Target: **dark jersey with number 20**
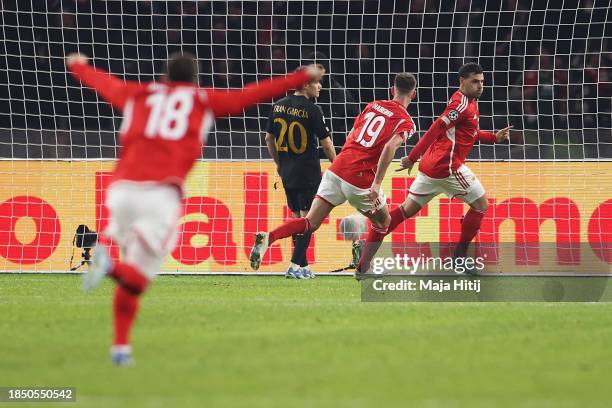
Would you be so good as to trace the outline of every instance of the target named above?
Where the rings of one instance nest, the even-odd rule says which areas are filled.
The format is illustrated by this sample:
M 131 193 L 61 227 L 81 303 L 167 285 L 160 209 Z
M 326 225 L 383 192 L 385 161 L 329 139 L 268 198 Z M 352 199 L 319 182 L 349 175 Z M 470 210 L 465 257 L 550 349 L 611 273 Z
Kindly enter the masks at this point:
M 321 179 L 321 170 L 318 152 L 318 140 L 329 136 L 329 130 L 325 123 L 321 109 L 305 96 L 297 95 L 289 95 L 275 103 L 268 119 L 267 132 L 274 135 L 280 163 L 280 174 L 285 188 L 298 189 L 318 186 Z

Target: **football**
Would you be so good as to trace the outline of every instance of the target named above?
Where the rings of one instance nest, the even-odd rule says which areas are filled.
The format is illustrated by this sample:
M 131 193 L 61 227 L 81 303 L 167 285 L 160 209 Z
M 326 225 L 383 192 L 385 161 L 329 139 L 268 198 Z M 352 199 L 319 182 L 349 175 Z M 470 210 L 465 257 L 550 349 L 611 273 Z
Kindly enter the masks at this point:
M 343 239 L 346 240 L 355 241 L 361 238 L 361 236 L 367 232 L 368 225 L 366 217 L 360 214 L 356 213 L 343 218 L 340 223 L 340 233 Z

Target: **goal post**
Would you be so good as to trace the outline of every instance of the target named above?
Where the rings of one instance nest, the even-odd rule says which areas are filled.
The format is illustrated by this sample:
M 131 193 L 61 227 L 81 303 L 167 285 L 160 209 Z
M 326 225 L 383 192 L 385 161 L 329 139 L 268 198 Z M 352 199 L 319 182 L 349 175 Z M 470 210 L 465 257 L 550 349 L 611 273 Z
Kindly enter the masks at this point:
M 500 248 L 490 272 L 609 273 L 612 220 L 612 105 L 612 13 L 607 0 L 567 0 L 562 2 L 424 1 L 356 1 L 352 0 L 288 1 L 60 1 L 8 0 L 0 5 L 3 41 L 0 52 L 0 272 L 67 272 L 80 261 L 83 248 L 75 247 L 75 233 L 81 224 L 98 231 L 107 223 L 108 212 L 103 203 L 113 165 L 120 150 L 118 134 L 122 116 L 67 74 L 63 57 L 76 50 L 91 56 L 92 63 L 128 80 L 150 81 L 162 75 L 167 57 L 176 52 L 190 52 L 199 60 L 201 86 L 232 88 L 288 72 L 309 61 L 323 64 L 327 70 L 318 104 L 323 111 L 337 149 L 341 147 L 357 113 L 371 100 L 388 98 L 394 74 L 405 71 L 416 74 L 418 96 L 408 109 L 417 126 L 417 133 L 396 156 L 404 156 L 439 115 L 458 86 L 457 70 L 464 62 L 477 61 L 485 69 L 485 90 L 479 103 L 481 129 L 494 130 L 513 124 L 510 143 L 495 145 L 476 144 L 467 163 L 485 186 L 490 205 L 476 242 Z M 273 229 L 289 216 L 282 186 L 263 139 L 271 103 L 261 103 L 240 115 L 218 120 L 187 183 L 178 244 L 162 268 L 163 273 L 250 273 L 248 254 L 256 231 Z M 427 248 L 437 254 L 437 244 L 456 241 L 466 205 L 441 195 L 387 238 L 389 244 L 415 243 L 416 253 Z M 345 266 L 350 261 L 351 243 L 343 239 L 339 222 L 355 212 L 347 204 L 335 209 L 316 234 L 307 255 L 314 271 L 324 273 Z M 415 174 L 395 173 L 398 163 L 392 164 L 383 185 L 391 207 L 403 202 Z M 260 272 L 283 272 L 291 257 L 291 240 L 285 240 L 270 247 Z

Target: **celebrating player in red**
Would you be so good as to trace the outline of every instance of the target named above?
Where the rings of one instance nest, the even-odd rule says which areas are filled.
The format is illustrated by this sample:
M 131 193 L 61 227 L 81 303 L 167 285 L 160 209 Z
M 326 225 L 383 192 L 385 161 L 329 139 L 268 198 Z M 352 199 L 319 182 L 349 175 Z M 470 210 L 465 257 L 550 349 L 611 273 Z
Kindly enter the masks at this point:
M 455 249 L 454 258 L 465 257 L 469 244 L 478 232 L 488 204 L 483 186 L 473 173 L 464 163 L 475 142 L 496 143 L 508 140 L 510 127 L 506 127 L 495 134 L 478 129 L 479 115 L 477 100 L 483 92 L 484 76 L 482 67 L 476 63 L 467 63 L 459 69 L 460 88 L 453 95 L 446 109 L 414 147 L 408 156 L 403 158 L 401 162 L 402 169 L 411 170 L 415 162 L 421 158 L 418 175 L 410 188 L 408 197 L 399 207 L 390 212 L 391 222 L 385 234 L 373 228 L 369 233 L 357 268 L 359 273 L 364 273 L 370 268 L 370 263 L 385 235 L 391 232 L 405 219 L 412 217 L 434 197 L 442 192 L 452 198 L 456 197 L 467 203 L 470 207 L 462 222 L 460 241 Z
M 113 265 L 105 246 L 96 246 L 92 268 L 84 277 L 84 289 L 89 290 L 97 286 L 104 276 L 108 275 L 117 282 L 113 305 L 114 315 L 114 339 L 110 357 L 115 364 L 124 365 L 131 361 L 130 332 L 138 308 L 139 298 L 158 271 L 165 257 L 175 245 L 178 219 L 181 215 L 181 202 L 183 185 L 187 174 L 201 155 L 202 147 L 215 118 L 240 113 L 244 108 L 272 98 L 322 75 L 321 69 L 313 65 L 288 76 L 251 85 L 241 90 L 219 91 L 197 88 L 197 63 L 193 57 L 185 55 L 174 56 L 168 63 L 166 76 L 162 82 L 141 83 L 124 81 L 89 65 L 86 56 L 72 53 L 66 60 L 67 67 L 76 78 L 96 91 L 101 97 L 124 113 L 120 132 L 121 148 L 119 160 L 113 174 L 113 181 L 107 192 L 106 204 L 110 212 L 109 226 L 104 232 L 104 236 L 113 240 L 119 245 L 122 255 L 121 260 Z
M 355 120 L 354 125 L 341 151 L 328 170 L 324 173 L 315 198 L 306 217 L 291 219 L 269 233 L 265 232 L 257 232 L 250 256 L 251 267 L 257 270 L 269 245 L 277 240 L 297 234 L 303 234 L 316 231 L 333 208 L 347 201 L 355 208 L 371 220 L 375 230 L 382 234 L 386 232 L 390 219 L 385 196 L 381 189 L 381 183 L 398 147 L 414 133 L 415 125 L 406 109 L 416 95 L 416 79 L 412 74 L 402 73 L 396 75 L 393 88 L 393 100 L 372 101 Z

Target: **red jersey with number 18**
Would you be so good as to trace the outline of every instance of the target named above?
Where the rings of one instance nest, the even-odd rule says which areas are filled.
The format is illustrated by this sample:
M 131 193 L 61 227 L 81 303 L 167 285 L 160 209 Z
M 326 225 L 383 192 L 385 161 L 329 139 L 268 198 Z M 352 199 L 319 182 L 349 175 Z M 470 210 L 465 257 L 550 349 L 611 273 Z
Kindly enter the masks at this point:
M 182 185 L 185 177 L 197 159 L 201 156 L 202 146 L 206 141 L 207 135 L 213 123 L 214 117 L 209 105 L 206 92 L 188 84 L 172 84 L 150 83 L 128 101 L 124 111 L 124 118 L 120 135 L 122 148 L 115 172 L 115 179 L 124 179 L 138 181 L 154 181 Z
M 396 134 L 401 134 L 405 142 L 415 131 L 415 125 L 411 117 L 403 106 L 399 102 L 392 100 L 372 101 L 355 120 L 353 127 L 341 151 L 329 169 L 332 172 L 348 183 L 356 187 L 364 189 L 370 188 L 375 176 L 378 162 L 385 144 Z

